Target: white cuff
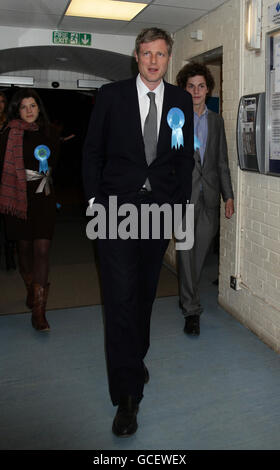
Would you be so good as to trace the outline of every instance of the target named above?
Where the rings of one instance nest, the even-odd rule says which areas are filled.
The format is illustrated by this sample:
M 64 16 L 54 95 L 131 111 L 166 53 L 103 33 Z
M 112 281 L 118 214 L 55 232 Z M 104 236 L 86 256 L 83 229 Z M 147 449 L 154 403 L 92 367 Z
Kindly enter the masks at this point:
M 95 197 L 92 198 L 88 201 L 89 205 L 89 207 L 92 207 L 95 199 Z

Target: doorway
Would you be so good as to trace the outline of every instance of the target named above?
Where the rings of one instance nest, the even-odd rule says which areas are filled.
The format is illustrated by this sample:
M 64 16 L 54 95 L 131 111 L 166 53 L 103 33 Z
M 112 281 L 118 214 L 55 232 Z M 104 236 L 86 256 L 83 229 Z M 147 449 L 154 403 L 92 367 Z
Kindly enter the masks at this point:
M 215 86 L 211 97 L 208 98 L 206 104 L 209 109 L 222 115 L 223 113 L 223 47 L 219 47 L 214 49 L 193 57 L 188 60 L 202 63 L 207 66 L 210 70 L 214 78 Z
M 189 60 L 201 63 L 207 66 L 210 70 L 213 76 L 215 82 L 215 86 L 212 93 L 212 96 L 207 98 L 206 103 L 207 107 L 211 110 L 221 115 L 223 114 L 223 47 L 219 47 L 201 54 L 191 58 Z M 220 223 L 219 228 L 215 237 L 212 243 L 212 247 L 209 254 L 209 258 L 213 258 L 214 254 L 215 263 L 219 263 L 220 239 Z M 214 284 L 218 285 L 218 278 L 213 281 Z M 218 267 L 217 270 L 218 273 Z
M 56 212 L 56 222 L 50 255 L 50 274 L 49 279 L 51 286 L 47 308 L 52 309 L 76 307 L 101 303 L 98 275 L 96 267 L 92 242 L 86 237 L 86 211 L 87 203 L 84 196 L 82 180 L 82 150 L 92 109 L 94 105 L 96 90 L 64 90 L 44 89 L 32 87 L 39 94 L 54 132 L 60 140 L 60 151 L 52 175 L 55 188 L 57 207 Z M 0 283 L 5 286 L 5 291 L 0 300 L 0 313 L 17 313 L 26 311 L 24 285 L 17 269 L 7 273 L 5 267 L 0 266 Z M 12 86 L 3 90 L 9 102 L 13 96 L 20 88 Z
M 40 96 L 46 109 L 50 122 L 59 135 L 60 141 L 60 154 L 54 174 L 54 181 L 56 189 L 57 199 L 61 213 L 66 214 L 67 212 L 73 215 L 83 210 L 85 205 L 82 178 L 82 152 L 84 140 L 86 136 L 88 124 L 97 91 L 96 90 L 82 91 L 75 90 L 45 89 L 36 88 L 36 90 Z

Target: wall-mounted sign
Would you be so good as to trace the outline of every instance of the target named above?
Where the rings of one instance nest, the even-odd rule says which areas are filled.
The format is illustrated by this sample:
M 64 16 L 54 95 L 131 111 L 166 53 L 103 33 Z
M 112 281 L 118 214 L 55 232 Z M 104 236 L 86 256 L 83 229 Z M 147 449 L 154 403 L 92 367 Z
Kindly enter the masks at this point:
M 280 29 L 266 34 L 266 122 L 266 169 L 268 173 L 280 176 Z
M 91 46 L 92 40 L 91 34 L 89 33 L 65 32 L 67 31 L 53 31 L 52 36 L 52 41 L 54 44 L 63 45 L 89 46 Z
M 269 26 L 280 25 L 280 2 L 277 2 L 272 5 L 268 6 L 268 16 Z

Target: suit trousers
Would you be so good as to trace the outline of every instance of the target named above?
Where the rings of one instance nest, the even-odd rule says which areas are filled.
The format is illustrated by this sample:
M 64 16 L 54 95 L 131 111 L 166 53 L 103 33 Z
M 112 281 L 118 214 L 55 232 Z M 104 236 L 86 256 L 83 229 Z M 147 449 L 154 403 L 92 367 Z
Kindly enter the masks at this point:
M 125 395 L 131 395 L 139 401 L 143 398 L 144 374 L 143 360 L 147 353 L 150 342 L 150 321 L 153 303 L 156 295 L 157 286 L 163 259 L 169 240 L 163 238 L 157 239 L 103 239 L 98 240 L 98 252 L 105 316 L 105 345 L 110 395 L 113 405 L 118 405 L 121 397 Z M 139 208 L 142 203 L 150 203 L 149 199 L 139 197 L 135 203 Z
M 179 295 L 182 312 L 185 317 L 192 315 L 200 315 L 203 311 L 200 301 L 198 286 L 203 267 L 212 242 L 217 232 L 219 225 L 219 208 L 210 208 L 206 206 L 202 191 L 197 203 L 194 206 L 194 244 L 192 250 L 186 250 L 178 251 L 177 255 L 178 265 L 179 291 Z

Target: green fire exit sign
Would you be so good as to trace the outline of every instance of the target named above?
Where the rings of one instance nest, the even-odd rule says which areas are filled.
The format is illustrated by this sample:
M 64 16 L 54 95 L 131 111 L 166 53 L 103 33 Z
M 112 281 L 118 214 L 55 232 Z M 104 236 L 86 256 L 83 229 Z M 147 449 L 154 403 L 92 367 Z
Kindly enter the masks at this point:
M 52 39 L 54 44 L 65 45 L 89 46 L 91 46 L 92 41 L 91 34 L 89 33 L 65 32 L 67 31 L 53 31 Z

